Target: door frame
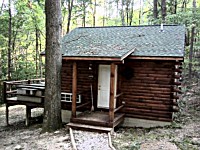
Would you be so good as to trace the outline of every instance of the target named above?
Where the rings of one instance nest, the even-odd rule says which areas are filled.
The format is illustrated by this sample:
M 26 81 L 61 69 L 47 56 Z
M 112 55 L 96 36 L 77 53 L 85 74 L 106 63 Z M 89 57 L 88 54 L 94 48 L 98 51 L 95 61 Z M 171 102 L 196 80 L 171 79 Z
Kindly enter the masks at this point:
M 110 88 L 111 72 L 111 65 L 109 64 L 99 64 L 98 66 L 98 78 L 97 82 L 98 80 L 97 87 L 97 108 L 102 109 L 109 109 L 110 97 Z M 108 95 L 109 95 L 108 99 L 105 100 L 109 102 L 104 102 L 109 104 L 106 106 L 98 106 L 99 104 L 99 100 L 101 100 L 99 96 L 99 91 L 100 93 L 99 86 L 100 82 L 107 82 L 107 80 L 104 80 L 100 81 L 100 77 L 99 76 L 101 76 L 100 71 L 100 67 L 103 66 L 109 66 L 109 88 L 108 86 L 109 90 L 108 88 L 109 92 Z M 117 90 L 117 78 L 118 80 L 117 73 L 117 66 L 116 64 L 115 75 L 116 73 L 115 79 L 115 83 L 114 96 L 116 96 Z M 114 108 L 116 108 L 116 100 L 115 98 L 114 104 Z

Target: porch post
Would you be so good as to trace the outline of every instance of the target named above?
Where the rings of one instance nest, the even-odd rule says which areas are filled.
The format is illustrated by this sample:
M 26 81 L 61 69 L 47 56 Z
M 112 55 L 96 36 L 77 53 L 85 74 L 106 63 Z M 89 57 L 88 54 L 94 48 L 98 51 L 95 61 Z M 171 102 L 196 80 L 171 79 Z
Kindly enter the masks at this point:
M 77 63 L 75 62 L 73 62 L 73 67 L 72 82 L 72 109 L 71 118 L 75 118 L 76 116 L 76 105 L 77 91 Z
M 115 83 L 115 75 L 116 77 L 115 71 L 116 67 L 114 63 L 112 63 L 111 66 L 110 82 L 110 95 L 109 110 L 109 121 L 111 124 L 114 120 L 114 102 L 115 96 L 114 98 Z

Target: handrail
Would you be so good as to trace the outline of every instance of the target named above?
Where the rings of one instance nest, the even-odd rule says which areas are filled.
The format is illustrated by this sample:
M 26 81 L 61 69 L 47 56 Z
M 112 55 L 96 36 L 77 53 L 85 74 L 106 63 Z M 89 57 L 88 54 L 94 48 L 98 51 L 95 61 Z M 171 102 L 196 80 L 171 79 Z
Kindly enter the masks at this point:
M 116 112 L 120 110 L 120 109 L 124 107 L 124 105 L 120 105 L 119 107 L 114 110 L 114 112 Z
M 13 84 L 14 85 L 16 83 L 27 82 L 36 81 L 45 80 L 45 78 L 39 78 L 35 79 L 24 80 L 10 81 L 3 81 L 7 83 L 5 84 Z
M 77 106 L 76 108 L 78 109 L 87 105 L 91 103 L 89 102 L 91 101 L 87 102 Z
M 118 94 L 114 97 L 117 98 L 119 97 L 124 94 L 122 93 Z

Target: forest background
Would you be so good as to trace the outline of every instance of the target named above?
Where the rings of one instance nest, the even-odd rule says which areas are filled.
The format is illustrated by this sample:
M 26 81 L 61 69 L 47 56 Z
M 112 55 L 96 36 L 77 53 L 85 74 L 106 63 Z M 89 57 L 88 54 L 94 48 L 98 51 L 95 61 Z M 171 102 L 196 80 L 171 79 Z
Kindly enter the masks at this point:
M 116 26 L 127 26 L 148 25 L 173 24 L 185 25 L 186 29 L 185 51 L 184 70 L 183 75 L 185 80 L 189 80 L 195 77 L 200 78 L 200 0 L 61 0 L 62 14 L 62 37 L 76 27 Z M 6 80 L 15 80 L 39 78 L 44 77 L 44 59 L 40 55 L 41 52 L 45 50 L 45 14 L 44 10 L 45 0 L 0 0 L 0 91 L 2 90 L 2 82 Z M 2 93 L 0 92 L 0 104 L 2 101 Z

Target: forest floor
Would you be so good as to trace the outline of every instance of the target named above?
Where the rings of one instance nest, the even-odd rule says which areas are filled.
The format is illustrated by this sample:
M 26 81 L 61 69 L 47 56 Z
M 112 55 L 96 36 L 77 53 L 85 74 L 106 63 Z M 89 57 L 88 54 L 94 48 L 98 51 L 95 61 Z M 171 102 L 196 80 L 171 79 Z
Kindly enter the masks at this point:
M 194 82 L 189 84 L 184 84 L 182 89 L 184 93 L 179 103 L 180 108 L 180 112 L 176 113 L 174 117 L 174 121 L 171 125 L 166 127 L 150 128 L 146 129 L 142 128 L 120 128 L 112 135 L 112 139 L 113 145 L 117 150 L 161 150 L 200 150 L 200 82 Z M 69 150 L 71 149 L 71 144 L 69 134 L 65 127 L 53 133 L 41 133 L 42 127 L 42 119 L 41 115 L 44 109 L 33 109 L 32 112 L 33 119 L 31 121 L 31 125 L 28 127 L 25 126 L 25 106 L 14 106 L 10 107 L 10 114 L 9 118 L 10 126 L 6 126 L 5 121 L 5 106 L 1 104 L 0 109 L 0 150 L 22 149 L 29 150 L 39 150 L 52 150 L 50 149 L 60 150 L 64 149 Z M 95 150 L 95 148 L 90 148 Z

